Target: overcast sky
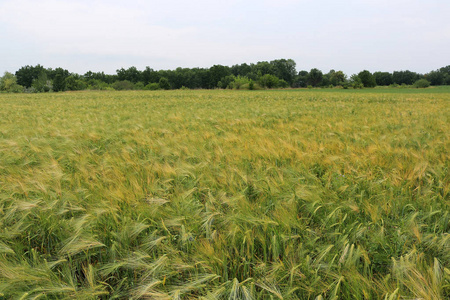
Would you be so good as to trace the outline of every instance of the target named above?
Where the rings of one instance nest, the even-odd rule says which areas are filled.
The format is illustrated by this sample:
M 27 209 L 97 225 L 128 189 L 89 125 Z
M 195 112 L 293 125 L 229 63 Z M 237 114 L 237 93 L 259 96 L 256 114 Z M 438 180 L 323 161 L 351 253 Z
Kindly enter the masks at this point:
M 215 64 L 228 65 L 266 61 L 282 58 L 293 58 L 296 62 L 298 71 L 316 67 L 327 73 L 329 69 L 342 70 L 349 75 L 365 69 L 372 71 L 410 70 L 422 73 L 450 64 L 450 0 L 350 0 L 346 1 L 328 0 L 270 0 L 248 1 L 232 0 L 222 1 L 192 0 L 188 1 L 168 0 L 149 1 L 137 0 L 118 1 L 114 0 L 0 0 L 0 72 L 8 71 L 14 72 L 22 66 L 40 64 L 50 68 L 62 67 L 76 73 L 83 74 L 89 70 L 114 74 L 117 68 L 135 66 L 142 71 L 147 65 L 154 69 L 173 69 L 177 67 L 209 67 Z

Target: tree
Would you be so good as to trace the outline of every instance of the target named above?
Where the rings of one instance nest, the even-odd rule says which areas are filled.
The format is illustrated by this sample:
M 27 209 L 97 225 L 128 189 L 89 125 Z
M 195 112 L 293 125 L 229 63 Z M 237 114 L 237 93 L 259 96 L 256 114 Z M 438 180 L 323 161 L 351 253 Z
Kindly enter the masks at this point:
M 222 78 L 220 82 L 219 80 L 218 87 L 221 88 L 233 88 L 233 84 L 236 78 L 234 75 L 229 75 Z
M 308 75 L 308 79 L 307 80 L 308 84 L 313 86 L 314 87 L 319 86 L 322 81 L 323 77 L 323 73 L 319 70 L 316 68 L 312 68 L 314 69 L 311 69 Z
M 279 78 L 273 75 L 269 74 L 265 74 L 260 78 L 259 83 L 262 87 L 271 88 L 273 88 L 278 87 L 279 83 Z
M 65 70 L 61 68 L 58 68 L 54 70 L 55 75 L 53 79 L 53 89 L 55 92 L 64 91 L 66 88 L 66 78 L 69 77 L 69 71 Z
M 439 70 L 443 75 L 443 84 L 448 85 L 450 85 L 450 65 L 448 65 L 448 66 L 440 68 Z
M 375 79 L 371 73 L 371 72 L 367 70 L 362 70 L 358 75 L 359 79 L 360 77 L 361 82 L 364 86 L 365 87 L 375 87 L 376 85 Z
M 393 84 L 393 81 L 392 74 L 388 72 L 375 72 L 373 75 L 375 79 L 376 85 L 383 86 L 387 86 Z
M 236 76 L 246 76 L 250 73 L 252 72 L 252 67 L 249 65 L 245 63 L 244 63 L 240 65 L 233 65 L 230 70 L 233 75 Z
M 296 74 L 296 64 L 294 60 L 290 59 L 277 59 L 279 60 L 274 60 L 269 63 L 273 66 L 272 71 L 273 69 L 273 74 L 272 74 L 285 81 L 291 85 L 293 84 L 293 81 Z
M 308 76 L 308 71 L 303 70 L 301 71 L 300 71 L 296 77 L 295 76 L 293 87 L 305 87 L 307 86 Z
M 17 84 L 17 79 L 12 73 L 6 72 L 5 72 L 3 77 L 0 77 L 0 91 L 8 92 L 12 92 L 16 93 L 24 91 L 22 86 Z
M 135 67 L 133 66 L 125 70 L 124 68 L 123 68 L 116 70 L 118 79 L 120 81 L 124 81 L 126 80 L 131 82 L 135 84 L 136 83 L 143 80 L 141 78 L 141 72 Z
M 418 80 L 420 76 L 417 73 L 407 70 L 405 71 L 394 71 L 393 74 L 393 82 L 397 84 L 404 84 L 409 85 L 413 84 L 416 80 Z
M 441 85 L 444 83 L 444 73 L 439 70 L 435 70 L 437 71 L 431 71 L 430 73 L 426 74 L 426 78 L 430 83 L 430 84 L 434 86 Z
M 31 87 L 33 82 L 33 80 L 37 79 L 41 73 L 46 72 L 45 68 L 39 64 L 34 67 L 29 65 L 22 67 L 17 71 L 16 70 L 15 75 L 17 79 L 17 83 L 27 88 Z
M 171 87 L 169 81 L 166 77 L 161 77 L 159 81 L 159 87 L 162 89 L 167 90 L 171 89 Z
M 142 70 L 141 77 L 141 78 L 145 85 L 146 85 L 150 83 L 156 83 L 159 81 L 160 77 L 158 76 L 158 72 L 147 66 L 143 72 Z
M 342 72 L 344 71 L 339 71 L 332 73 L 330 77 L 330 83 L 335 86 L 342 85 L 346 80 L 346 75 Z
M 360 77 L 356 74 L 352 74 L 350 78 L 350 83 L 353 87 L 355 89 L 360 89 L 364 86 L 362 82 Z
M 253 65 L 253 69 L 252 72 L 256 74 L 260 73 L 259 74 L 259 78 L 260 77 L 267 74 L 272 74 L 272 76 L 275 72 L 274 71 L 274 65 L 266 61 L 261 61 L 263 62 L 259 62 L 255 65 Z
M 45 70 L 42 70 L 38 77 L 35 79 L 33 79 L 32 86 L 36 92 L 49 92 L 52 88 L 51 83 L 48 79 L 48 78 L 47 74 Z
M 214 88 L 218 86 L 219 81 L 223 78 L 229 75 L 231 75 L 231 71 L 229 67 L 220 65 L 213 65 L 209 70 L 209 86 L 210 88 Z
M 86 83 L 82 80 L 81 79 L 77 79 L 76 76 L 72 75 L 70 76 L 68 76 L 65 80 L 65 85 L 67 90 L 72 91 L 83 90 L 87 88 L 87 87 Z

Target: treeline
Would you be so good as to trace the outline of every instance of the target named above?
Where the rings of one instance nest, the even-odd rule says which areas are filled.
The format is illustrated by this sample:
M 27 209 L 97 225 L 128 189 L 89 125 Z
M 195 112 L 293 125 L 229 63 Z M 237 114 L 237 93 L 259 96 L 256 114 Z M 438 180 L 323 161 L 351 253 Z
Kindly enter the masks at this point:
M 215 65 L 209 68 L 178 68 L 174 70 L 157 70 L 147 67 L 141 71 L 135 67 L 117 69 L 116 74 L 110 75 L 103 72 L 88 72 L 82 75 L 70 72 L 62 68 L 51 69 L 39 65 L 22 67 L 13 74 L 6 72 L 0 79 L 0 91 L 9 92 L 50 92 L 86 90 L 125 90 L 194 89 L 257 89 L 274 88 L 329 87 L 356 88 L 382 86 L 407 86 L 426 87 L 430 85 L 450 85 L 450 65 L 424 74 L 420 74 L 412 71 L 376 72 L 372 73 L 366 70 L 360 72 L 349 77 L 341 71 L 332 70 L 326 74 L 315 68 L 308 71 L 304 70 L 296 72 L 296 63 L 291 59 L 277 59 L 269 62 L 265 61 L 254 64 L 245 63 L 231 66 Z

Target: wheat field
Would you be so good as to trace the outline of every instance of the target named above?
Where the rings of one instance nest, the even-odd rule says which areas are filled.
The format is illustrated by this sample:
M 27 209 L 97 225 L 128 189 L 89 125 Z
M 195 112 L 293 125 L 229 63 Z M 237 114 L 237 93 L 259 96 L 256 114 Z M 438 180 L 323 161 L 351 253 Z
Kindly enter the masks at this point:
M 450 299 L 450 174 L 450 92 L 414 91 L 390 92 L 386 89 L 354 91 L 291 90 L 287 91 L 231 91 L 227 90 L 96 92 L 0 95 L 0 299 L 390 299 Z

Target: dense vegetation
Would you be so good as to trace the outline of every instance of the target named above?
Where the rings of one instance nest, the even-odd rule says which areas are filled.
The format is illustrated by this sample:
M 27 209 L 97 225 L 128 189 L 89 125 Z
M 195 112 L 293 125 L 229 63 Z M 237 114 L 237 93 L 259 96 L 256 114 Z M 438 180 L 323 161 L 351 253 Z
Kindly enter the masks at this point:
M 406 86 L 425 87 L 423 83 L 434 86 L 443 85 L 450 85 L 450 65 L 423 75 L 410 71 L 378 72 L 372 73 L 366 70 L 360 72 L 349 77 L 341 71 L 332 70 L 325 74 L 316 68 L 306 71 L 296 72 L 296 63 L 291 59 L 277 59 L 269 62 L 265 61 L 254 64 L 244 64 L 229 66 L 215 65 L 209 68 L 178 68 L 174 70 L 162 70 L 156 71 L 147 66 L 142 72 L 135 67 L 118 69 L 115 75 L 108 75 L 103 72 L 88 72 L 83 75 L 72 73 L 62 68 L 50 69 L 39 65 L 22 67 L 13 74 L 7 72 L 0 79 L 0 91 L 17 92 L 37 92 L 85 90 L 143 90 L 174 89 L 212 89 L 216 88 L 249 89 L 299 87 L 329 87 L 358 88 L 380 86 Z M 423 80 L 420 84 L 414 85 L 418 80 Z
M 449 223 L 450 159 L 450 94 L 447 87 L 433 89 L 335 90 L 244 91 L 206 90 L 56 93 L 0 94 L 0 299 L 123 299 L 127 298 L 178 299 L 450 299 L 450 227 Z

